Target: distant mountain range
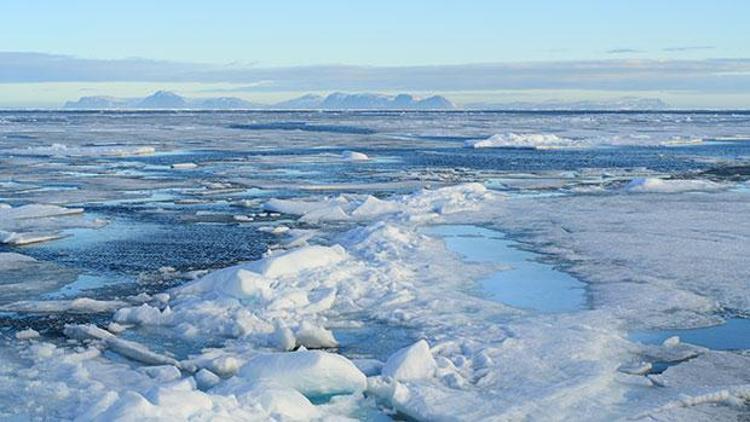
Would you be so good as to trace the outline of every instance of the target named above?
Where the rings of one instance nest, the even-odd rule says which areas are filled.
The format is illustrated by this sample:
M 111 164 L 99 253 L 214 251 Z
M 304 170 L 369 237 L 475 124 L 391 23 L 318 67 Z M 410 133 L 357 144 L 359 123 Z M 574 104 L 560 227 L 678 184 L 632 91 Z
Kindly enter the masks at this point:
M 144 98 L 123 98 L 103 96 L 85 96 L 76 101 L 65 102 L 64 108 L 84 110 L 119 109 L 177 109 L 200 110 L 234 110 L 247 109 L 256 110 L 271 109 L 294 110 L 451 110 L 459 108 L 446 98 L 438 95 L 422 98 L 407 94 L 399 94 L 394 96 L 372 93 L 333 93 L 326 96 L 311 94 L 272 104 L 265 104 L 248 101 L 237 97 L 189 98 L 168 91 L 158 91 Z M 582 110 L 667 110 L 670 106 L 658 98 L 622 97 L 617 99 L 598 101 L 561 101 L 486 103 L 481 102 L 465 104 L 461 109 L 474 110 Z
M 144 98 L 122 98 L 103 96 L 92 96 L 82 97 L 76 101 L 69 101 L 65 103 L 64 108 L 81 110 L 102 109 L 188 109 L 192 110 L 215 109 L 284 109 L 339 110 L 353 109 L 362 110 L 449 110 L 457 107 L 443 96 L 433 96 L 425 98 L 418 98 L 408 94 L 401 94 L 394 96 L 367 93 L 357 94 L 335 93 L 325 96 L 311 94 L 274 104 L 260 104 L 233 97 L 203 98 L 187 98 L 168 91 L 158 91 Z
M 557 101 L 553 100 L 538 102 L 518 102 L 496 103 L 472 103 L 464 105 L 466 109 L 481 110 L 525 110 L 529 111 L 540 110 L 568 110 L 572 111 L 597 110 L 612 111 L 649 110 L 664 110 L 669 108 L 668 104 L 657 98 L 624 97 L 603 101 Z

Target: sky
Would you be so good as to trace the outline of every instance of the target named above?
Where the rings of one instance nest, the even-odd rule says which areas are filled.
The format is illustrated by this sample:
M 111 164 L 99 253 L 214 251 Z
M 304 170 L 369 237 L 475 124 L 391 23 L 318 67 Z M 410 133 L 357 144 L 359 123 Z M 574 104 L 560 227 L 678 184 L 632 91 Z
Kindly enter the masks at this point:
M 606 99 L 632 95 L 661 98 L 678 107 L 750 108 L 750 2 L 742 0 L 684 1 L 649 0 L 613 1 L 554 0 L 498 1 L 389 0 L 369 1 L 178 1 L 4 0 L 0 6 L 0 106 L 50 106 L 85 95 L 139 96 L 164 87 L 189 96 L 231 95 L 253 100 L 273 101 L 308 92 L 355 91 L 446 93 L 465 101 L 494 101 Z

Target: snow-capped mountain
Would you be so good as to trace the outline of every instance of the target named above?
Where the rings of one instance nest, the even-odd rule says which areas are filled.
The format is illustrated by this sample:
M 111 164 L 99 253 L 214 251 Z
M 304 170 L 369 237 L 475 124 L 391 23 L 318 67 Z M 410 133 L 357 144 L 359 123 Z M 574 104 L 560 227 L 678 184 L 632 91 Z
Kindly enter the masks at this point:
M 444 97 L 440 96 L 433 96 L 423 99 L 407 94 L 401 94 L 393 96 L 371 93 L 360 93 L 352 94 L 337 92 L 324 97 L 311 94 L 277 104 L 278 108 L 293 109 L 313 109 L 336 110 L 354 109 L 365 110 L 445 110 L 457 108 L 454 104 Z
M 187 98 L 169 91 L 158 91 L 144 98 L 121 98 L 105 96 L 94 96 L 82 97 L 78 100 L 65 103 L 64 109 L 223 109 L 283 109 L 316 110 L 446 110 L 457 108 L 454 104 L 444 97 L 438 95 L 425 98 L 420 98 L 407 94 L 392 96 L 382 94 L 368 93 L 351 94 L 337 92 L 326 96 L 311 94 L 273 104 L 261 104 L 248 101 L 235 97 L 202 98 Z
M 70 101 L 64 104 L 64 109 L 252 109 L 263 108 L 265 106 L 234 97 L 198 98 L 187 98 L 169 91 L 158 91 L 144 98 L 122 98 L 103 96 L 94 96 L 82 97 L 77 101 Z

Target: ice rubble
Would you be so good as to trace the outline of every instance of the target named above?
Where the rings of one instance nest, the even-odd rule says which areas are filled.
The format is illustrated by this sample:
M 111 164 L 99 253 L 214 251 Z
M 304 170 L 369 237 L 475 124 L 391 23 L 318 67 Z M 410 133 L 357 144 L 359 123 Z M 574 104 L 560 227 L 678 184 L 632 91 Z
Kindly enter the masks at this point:
M 373 398 L 409 416 L 427 420 L 451 420 L 457 415 L 466 420 L 548 419 L 602 419 L 669 414 L 674 408 L 693 416 L 688 407 L 702 403 L 731 403 L 747 397 L 748 358 L 738 355 L 727 357 L 701 349 L 665 346 L 641 346 L 626 339 L 626 328 L 689 321 L 701 323 L 721 304 L 747 310 L 746 295 L 737 296 L 737 283 L 719 283 L 705 271 L 683 278 L 684 272 L 668 273 L 686 262 L 715 262 L 717 253 L 728 260 L 726 268 L 742 268 L 735 263 L 745 257 L 741 249 L 730 248 L 726 230 L 704 230 L 706 239 L 695 237 L 667 262 L 653 250 L 672 243 L 673 233 L 689 233 L 696 216 L 742 228 L 748 200 L 735 193 L 718 192 L 708 201 L 684 203 L 681 195 L 663 195 L 668 207 L 644 196 L 614 192 L 581 198 L 509 199 L 478 184 L 467 184 L 384 199 L 353 195 L 304 201 L 270 200 L 268 208 L 321 221 L 344 218 L 365 223 L 329 239 L 329 246 L 304 244 L 286 251 L 275 251 L 261 260 L 218 270 L 170 291 L 168 300 L 121 307 L 113 318 L 120 324 L 157 325 L 185 338 L 223 337 L 223 346 L 177 362 L 89 325 L 68 328 L 69 335 L 96 341 L 87 349 L 66 352 L 41 341 L 30 350 L 36 371 L 29 382 L 8 376 L 13 370 L 0 371 L 1 391 L 31 382 L 47 383 L 71 372 L 81 375 L 72 383 L 65 385 L 70 406 L 59 410 L 61 415 L 84 414 L 87 419 L 109 420 L 126 417 L 264 419 L 269 417 L 306 419 L 329 416 L 353 416 L 352 409 L 376 409 Z M 464 292 L 467 282 L 495 269 L 482 264 L 470 264 L 451 254 L 439 240 L 420 233 L 418 225 L 491 220 L 528 228 L 528 241 L 539 249 L 574 263 L 572 270 L 591 281 L 596 309 L 568 314 L 530 315 Z M 416 328 L 425 339 L 394 353 L 369 379 L 352 362 L 340 355 L 308 347 L 336 347 L 329 323 L 352 314 Z M 647 353 L 664 356 L 681 351 L 698 357 L 654 377 L 617 369 Z M 103 358 L 102 348 L 142 361 L 186 369 L 182 379 L 166 381 L 174 371 L 143 372 Z M 633 275 L 630 269 L 645 267 L 649 276 L 620 289 Z M 674 209 L 691 206 L 675 223 L 661 208 Z M 718 364 L 723 372 L 706 384 L 698 381 Z M 344 395 L 320 406 L 311 401 L 333 394 Z M 36 397 L 52 397 L 53 391 L 41 391 Z M 84 407 L 82 397 L 90 397 L 95 403 Z M 747 279 L 719 274 L 721 280 Z

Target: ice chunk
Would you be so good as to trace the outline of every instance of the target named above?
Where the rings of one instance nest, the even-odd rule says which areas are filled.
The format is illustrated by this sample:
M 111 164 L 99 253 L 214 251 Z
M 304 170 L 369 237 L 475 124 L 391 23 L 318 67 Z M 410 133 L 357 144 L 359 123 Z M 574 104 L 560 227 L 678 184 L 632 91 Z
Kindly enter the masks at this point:
M 283 351 L 289 351 L 293 350 L 296 346 L 296 339 L 294 333 L 282 322 L 277 322 L 273 336 L 274 343 Z
M 309 349 L 328 348 L 333 348 L 339 346 L 332 332 L 324 328 L 315 325 L 307 321 L 303 321 L 302 323 L 295 333 L 297 345 L 305 347 Z
M 697 191 L 715 191 L 725 189 L 725 185 L 706 180 L 692 179 L 685 180 L 683 179 L 663 179 L 650 177 L 648 178 L 640 177 L 632 180 L 625 186 L 624 190 L 635 192 L 675 193 Z
M 386 214 L 397 212 L 399 211 L 399 206 L 394 202 L 381 200 L 369 194 L 366 199 L 351 213 L 353 217 L 360 218 L 371 218 Z
M 196 382 L 199 389 L 204 390 L 208 389 L 218 384 L 221 380 L 218 375 L 215 374 L 207 369 L 203 368 L 198 371 L 195 375 Z
M 681 341 L 679 336 L 673 336 L 664 340 L 662 344 L 666 347 L 674 347 L 680 344 Z
M 298 352 L 262 354 L 251 359 L 240 370 L 238 376 L 252 381 L 282 388 L 291 388 L 308 397 L 315 397 L 338 394 L 358 393 L 366 388 L 366 377 L 352 362 L 342 356 L 321 351 L 296 351 Z
M 341 158 L 346 161 L 365 161 L 369 160 L 369 158 L 366 154 L 354 151 L 347 151 L 349 150 L 345 151 L 341 154 Z
M 143 372 L 144 372 L 150 377 L 161 382 L 168 382 L 176 380 L 181 378 L 182 374 L 178 368 L 172 365 L 161 365 L 159 366 L 154 366 L 141 368 Z
M 93 339 L 102 341 L 108 347 L 114 351 L 124 356 L 143 363 L 153 365 L 170 365 L 180 367 L 180 363 L 173 358 L 153 352 L 144 346 L 138 343 L 118 338 L 109 332 L 93 325 L 67 325 L 64 330 L 65 335 L 69 337 L 82 340 Z
M 116 323 L 154 325 L 162 325 L 170 323 L 172 315 L 171 310 L 168 306 L 162 311 L 157 308 L 144 303 L 138 307 L 125 307 L 120 309 L 114 314 L 113 318 Z
M 37 204 L 29 204 L 17 207 L 0 207 L 0 243 L 16 245 L 24 245 L 52 240 L 64 237 L 59 231 L 67 228 L 82 227 L 99 227 L 106 223 L 101 221 L 87 221 L 80 216 L 83 212 L 83 208 L 68 208 L 55 205 Z M 66 216 L 70 218 L 56 218 Z
M 271 388 L 258 388 L 258 401 L 264 410 L 270 414 L 281 416 L 281 420 L 306 420 L 315 419 L 320 416 L 320 411 L 303 395 L 295 390 Z
M 15 333 L 15 338 L 19 340 L 28 340 L 40 337 L 40 333 L 34 329 L 28 328 L 29 329 L 22 330 Z
M 398 381 L 404 381 L 428 378 L 434 375 L 437 365 L 430 350 L 428 343 L 424 340 L 420 340 L 412 345 L 404 348 L 393 354 L 386 362 L 382 370 L 382 375 L 390 377 Z
M 173 169 L 193 169 L 198 167 L 199 166 L 195 163 L 189 162 L 186 162 L 182 163 L 175 163 L 171 165 L 172 170 Z

